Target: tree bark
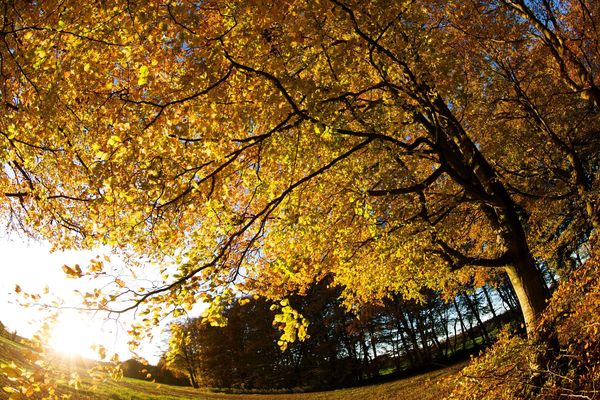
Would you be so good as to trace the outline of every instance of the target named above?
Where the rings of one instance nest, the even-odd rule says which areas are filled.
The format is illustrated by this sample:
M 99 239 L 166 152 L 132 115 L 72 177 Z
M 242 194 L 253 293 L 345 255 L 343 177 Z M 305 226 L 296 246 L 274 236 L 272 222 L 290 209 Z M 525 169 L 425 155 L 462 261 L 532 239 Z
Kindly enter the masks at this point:
M 515 263 L 517 265 L 512 265 L 505 268 L 518 299 L 524 318 L 527 335 L 530 336 L 535 326 L 537 319 L 546 306 L 546 292 L 539 276 L 536 271 L 528 268 L 524 268 L 523 265 Z

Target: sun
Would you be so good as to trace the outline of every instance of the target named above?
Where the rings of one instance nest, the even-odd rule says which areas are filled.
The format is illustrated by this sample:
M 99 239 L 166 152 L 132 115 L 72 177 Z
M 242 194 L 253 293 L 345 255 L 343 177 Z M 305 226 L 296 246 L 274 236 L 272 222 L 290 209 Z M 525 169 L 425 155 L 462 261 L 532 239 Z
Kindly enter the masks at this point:
M 93 358 L 97 357 L 92 348 L 92 346 L 102 340 L 102 330 L 94 327 L 93 322 L 88 315 L 70 311 L 65 311 L 59 316 L 50 336 L 49 345 L 55 350 L 67 356 L 73 357 L 78 356 L 89 358 Z

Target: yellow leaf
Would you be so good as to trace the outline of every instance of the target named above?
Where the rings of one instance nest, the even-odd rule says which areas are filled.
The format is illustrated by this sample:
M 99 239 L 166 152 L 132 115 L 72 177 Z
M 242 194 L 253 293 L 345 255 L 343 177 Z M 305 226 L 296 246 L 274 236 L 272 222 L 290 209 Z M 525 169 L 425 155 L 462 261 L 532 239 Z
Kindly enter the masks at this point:
M 109 139 L 107 144 L 110 146 L 114 146 L 121 142 L 121 138 L 120 137 L 116 135 L 112 135 Z
M 82 276 L 82 271 L 79 265 L 76 265 L 72 268 L 66 265 L 63 265 L 62 268 L 65 274 L 70 278 L 77 278 Z
M 106 358 L 106 350 L 104 346 L 100 346 L 97 348 L 97 352 L 101 360 Z
M 247 298 L 243 298 L 238 301 L 239 305 L 244 305 L 249 303 L 250 301 L 251 300 Z
M 146 84 L 148 80 L 149 70 L 147 66 L 142 66 L 139 68 L 138 81 L 139 82 L 137 82 L 139 86 L 142 86 Z

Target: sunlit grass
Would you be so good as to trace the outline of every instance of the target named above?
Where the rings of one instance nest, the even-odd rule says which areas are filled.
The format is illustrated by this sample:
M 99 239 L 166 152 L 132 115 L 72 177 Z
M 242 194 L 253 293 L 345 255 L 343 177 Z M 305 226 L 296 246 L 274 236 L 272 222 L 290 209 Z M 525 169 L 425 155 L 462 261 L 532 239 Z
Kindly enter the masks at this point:
M 242 400 L 246 399 L 277 400 L 291 399 L 296 400 L 406 400 L 431 400 L 443 398 L 445 394 L 449 393 L 450 389 L 444 381 L 449 377 L 458 372 L 465 364 L 459 364 L 397 381 L 367 386 L 323 392 L 286 394 L 238 394 L 214 393 L 207 390 L 158 384 L 146 381 L 128 378 L 114 380 L 107 377 L 100 382 L 94 382 L 87 372 L 94 362 L 72 357 L 59 357 L 57 361 L 57 366 L 65 371 L 79 374 L 82 382 L 78 390 L 63 382 L 59 386 L 59 392 L 72 395 L 71 399 L 86 400 L 180 400 L 187 399 L 210 400 L 223 399 Z M 21 364 L 25 362 L 22 353 L 28 349 L 22 344 L 16 343 L 0 336 L 0 361 L 5 362 L 14 361 Z

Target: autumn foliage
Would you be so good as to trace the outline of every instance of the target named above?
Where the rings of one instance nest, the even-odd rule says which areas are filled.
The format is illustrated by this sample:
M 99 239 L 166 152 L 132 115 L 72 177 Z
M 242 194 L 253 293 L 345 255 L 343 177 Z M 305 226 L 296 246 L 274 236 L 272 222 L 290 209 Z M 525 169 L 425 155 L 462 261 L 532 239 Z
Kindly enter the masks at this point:
M 56 249 L 110 246 L 127 264 L 118 270 L 107 260 L 93 260 L 87 267 L 67 266 L 64 272 L 75 278 L 88 277 L 104 283 L 82 295 L 83 307 L 115 313 L 137 310 L 141 323 L 131 329 L 133 346 L 166 315 L 182 316 L 200 302 L 212 303 L 206 318 L 220 322 L 223 301 L 251 292 L 280 302 L 293 293 L 303 294 L 315 283 L 331 275 L 332 285 L 342 288 L 345 307 L 357 312 L 367 303 L 380 303 L 395 295 L 420 302 L 431 290 L 450 300 L 463 286 L 508 276 L 530 337 L 546 306 L 547 292 L 539 266 L 548 267 L 570 280 L 572 255 L 599 227 L 600 83 L 599 2 L 590 0 L 406 1 L 295 0 L 275 1 L 116 1 L 109 4 L 70 0 L 7 2 L 2 9 L 0 149 L 0 214 L 9 227 L 52 242 Z M 305 330 L 305 318 L 290 308 L 280 322 L 286 338 L 299 338 Z

